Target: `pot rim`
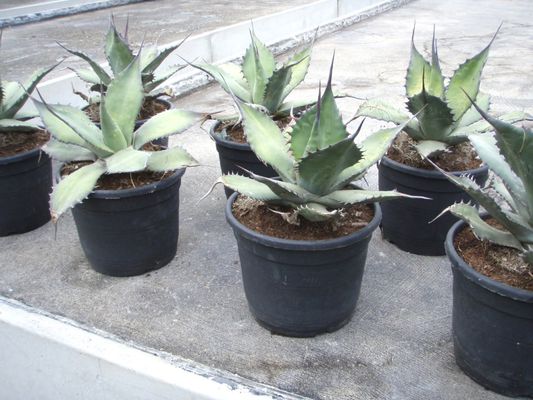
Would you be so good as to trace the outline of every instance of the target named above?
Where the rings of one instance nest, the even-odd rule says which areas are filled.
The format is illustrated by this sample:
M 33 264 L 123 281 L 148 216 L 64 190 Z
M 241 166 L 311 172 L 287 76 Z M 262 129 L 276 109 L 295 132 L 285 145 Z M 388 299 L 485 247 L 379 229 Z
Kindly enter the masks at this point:
M 386 166 L 390 168 L 403 173 L 430 179 L 448 180 L 440 171 L 434 169 L 430 170 L 423 169 L 410 166 L 400 163 L 384 155 L 380 161 L 380 165 L 382 163 Z M 476 175 L 481 174 L 489 170 L 487 165 L 483 165 L 477 168 L 461 171 L 455 171 L 449 172 L 456 176 L 465 175 L 463 174 L 472 175 Z
M 42 146 L 36 148 L 13 155 L 12 156 L 0 157 L 0 165 L 6 165 L 26 160 L 32 158 L 36 156 L 41 152 L 40 157 L 47 156 L 47 154 L 43 151 Z M 46 129 L 43 127 L 39 127 L 40 129 L 46 132 Z M 49 134 L 50 138 L 52 136 Z
M 527 303 L 533 303 L 533 291 L 517 288 L 495 280 L 485 275 L 478 272 L 474 269 L 466 262 L 462 258 L 457 252 L 453 243 L 455 238 L 459 231 L 467 225 L 463 220 L 459 220 L 451 227 L 447 234 L 445 242 L 445 251 L 452 264 L 452 268 L 461 273 L 467 279 L 491 292 L 519 301 Z M 481 216 L 485 218 L 490 215 L 486 214 Z
M 217 119 L 216 123 L 211 125 L 209 133 L 212 139 L 215 140 L 216 144 L 229 148 L 238 150 L 251 151 L 251 146 L 247 143 L 240 143 L 225 139 L 219 134 L 215 130 L 222 122 Z
M 371 221 L 363 228 L 351 234 L 332 239 L 312 240 L 296 240 L 279 238 L 263 234 L 249 228 L 238 221 L 234 216 L 232 212 L 232 204 L 240 193 L 234 192 L 227 201 L 225 211 L 227 222 L 237 231 L 255 242 L 271 247 L 289 250 L 324 250 L 344 247 L 361 240 L 371 235 L 378 226 L 381 220 L 381 209 L 378 203 L 373 203 L 374 215 Z
M 140 196 L 157 191 L 162 190 L 172 185 L 184 175 L 186 168 L 175 170 L 173 174 L 159 181 L 138 187 L 125 189 L 111 190 L 101 190 L 97 189 L 92 191 L 87 198 L 104 199 L 117 199 Z

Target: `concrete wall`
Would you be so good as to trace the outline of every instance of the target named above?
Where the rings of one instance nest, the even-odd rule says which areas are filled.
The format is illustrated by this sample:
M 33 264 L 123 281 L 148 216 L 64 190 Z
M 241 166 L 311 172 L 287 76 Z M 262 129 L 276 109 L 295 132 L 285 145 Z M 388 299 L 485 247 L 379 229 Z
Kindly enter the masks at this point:
M 103 332 L 89 331 L 66 319 L 51 316 L 4 298 L 0 298 L 0 400 L 186 400 L 265 400 L 269 399 L 288 400 L 302 399 L 230 374 L 215 370 L 153 350 L 137 348 Z
M 253 27 L 257 35 L 278 53 L 311 41 L 315 35 L 320 36 L 326 34 L 409 2 L 411 0 L 321 0 L 253 20 L 223 27 L 188 38 L 182 46 L 166 59 L 160 68 L 161 73 L 171 66 L 182 64 L 184 59 L 189 61 L 219 63 L 230 61 L 242 56 L 249 44 L 249 30 Z M 46 100 L 51 103 L 60 103 L 78 106 L 84 105 L 82 100 L 72 93 L 72 87 L 82 88 L 86 85 L 72 73 L 61 77 L 47 81 L 39 85 L 40 90 Z M 209 82 L 205 73 L 198 73 L 195 69 L 188 67 L 176 74 L 166 84 L 173 86 L 178 96 Z M 159 46 L 164 49 L 179 42 L 174 42 Z

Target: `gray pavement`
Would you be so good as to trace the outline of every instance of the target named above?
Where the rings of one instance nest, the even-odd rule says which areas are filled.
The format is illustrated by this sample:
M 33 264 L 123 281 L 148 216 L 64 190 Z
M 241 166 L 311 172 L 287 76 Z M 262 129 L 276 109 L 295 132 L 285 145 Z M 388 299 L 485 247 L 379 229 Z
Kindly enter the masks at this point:
M 103 49 L 110 16 L 114 14 L 119 30 L 123 30 L 129 16 L 129 41 L 137 48 L 143 40 L 146 45 L 158 44 L 162 45 L 185 38 L 189 34 L 194 35 L 239 22 L 246 21 L 268 14 L 308 3 L 308 0 L 295 0 L 288 2 L 277 0 L 254 1 L 238 0 L 229 2 L 224 0 L 201 1 L 193 0 L 153 0 L 144 2 L 105 9 L 23 25 L 6 28 L 3 33 L 0 55 L 0 69 L 4 80 L 14 80 L 25 79 L 37 68 L 53 64 L 69 54 L 57 45 L 55 41 L 60 42 L 70 48 L 83 51 L 99 62 L 105 62 Z M 57 77 L 69 72 L 66 68 L 86 68 L 86 63 L 71 55 L 66 61 L 48 75 L 46 79 Z
M 127 279 L 106 277 L 92 271 L 84 258 L 70 213 L 60 220 L 56 240 L 53 226 L 49 224 L 31 233 L 0 239 L 0 294 L 39 308 L 112 333 L 126 340 L 179 356 L 314 399 L 499 399 L 503 397 L 483 389 L 463 374 L 454 363 L 451 339 L 451 274 L 446 257 L 425 257 L 408 254 L 383 241 L 377 231 L 371 241 L 361 295 L 355 314 L 349 324 L 337 332 L 309 339 L 295 339 L 276 336 L 259 327 L 248 312 L 241 281 L 236 243 L 231 230 L 224 220 L 225 197 L 220 187 L 198 205 L 198 200 L 219 175 L 218 160 L 214 144 L 202 129 L 195 129 L 174 139 L 172 143 L 183 143 L 205 166 L 187 170 L 182 182 L 179 247 L 177 256 L 168 266 L 146 275 Z M 484 74 L 482 90 L 494 95 L 495 113 L 521 108 L 533 113 L 533 72 L 530 61 L 533 57 L 532 23 L 525 20 L 531 9 L 529 0 L 488 0 L 477 2 L 462 0 L 417 0 L 401 8 L 363 22 L 319 40 L 314 49 L 310 72 L 300 95 L 315 94 L 319 79 L 325 82 L 332 53 L 336 51 L 334 81 L 337 89 L 362 97 L 385 96 L 401 105 L 412 27 L 417 20 L 416 41 L 420 50 L 427 53 L 433 27 L 436 22 L 443 70 L 447 76 L 461 62 L 484 47 L 503 19 L 504 25 L 493 46 Z M 214 85 L 177 100 L 177 106 L 202 111 L 230 108 L 227 95 Z M 342 100 L 341 107 L 345 118 L 351 117 L 360 103 L 356 100 Z M 371 187 L 376 187 L 376 172 L 373 168 L 367 181 Z M 369 122 L 366 129 L 378 128 L 382 124 Z

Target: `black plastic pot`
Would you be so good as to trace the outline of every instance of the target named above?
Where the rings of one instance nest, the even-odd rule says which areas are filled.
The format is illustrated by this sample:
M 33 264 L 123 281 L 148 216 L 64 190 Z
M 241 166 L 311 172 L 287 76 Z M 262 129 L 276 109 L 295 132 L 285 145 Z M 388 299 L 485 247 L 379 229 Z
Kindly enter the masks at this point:
M 245 143 L 238 143 L 223 138 L 217 131 L 221 121 L 217 121 L 210 129 L 210 134 L 216 143 L 216 147 L 219 154 L 219 158 L 222 174 L 234 173 L 245 174 L 242 168 L 262 176 L 269 177 L 274 177 L 278 175 L 271 167 L 261 162 L 253 152 L 249 144 Z M 225 188 L 226 197 L 229 198 L 233 191 L 230 189 Z
M 452 329 L 456 362 L 467 375 L 486 388 L 508 396 L 523 396 L 533 398 L 533 292 L 516 288 L 493 280 L 471 268 L 457 253 L 453 244 L 454 237 L 465 227 L 465 223 L 461 221 L 453 225 L 447 236 L 445 245 L 447 255 L 451 261 L 453 274 L 453 302 Z
M 137 188 L 120 190 L 96 190 L 90 194 L 88 198 L 73 208 L 73 214 L 83 250 L 92 267 L 97 271 L 110 276 L 134 276 L 163 267 L 172 260 L 176 253 L 179 227 L 179 188 L 184 170 L 179 170 L 164 180 Z
M 51 159 L 40 149 L 35 149 L 30 151 L 13 156 L 0 158 L 0 236 L 27 232 L 43 225 L 50 220 L 49 203 L 49 198 L 52 187 L 52 166 Z
M 310 337 L 321 333 L 334 331 L 345 325 L 350 319 L 355 309 L 359 294 L 366 259 L 368 244 L 373 231 L 378 227 L 381 216 L 379 205 L 374 205 L 374 217 L 366 227 L 355 233 L 335 239 L 311 241 L 281 239 L 260 234 L 244 226 L 233 216 L 231 208 L 238 194 L 234 193 L 229 199 L 226 208 L 226 217 L 234 232 L 238 246 L 245 293 L 251 313 L 262 326 L 275 333 L 289 336 Z
M 471 200 L 467 194 L 452 183 L 438 171 L 415 168 L 397 162 L 387 157 L 383 157 L 378 166 L 379 172 L 379 190 L 391 190 L 396 189 L 400 192 L 411 195 L 428 197 L 433 200 L 405 199 L 399 199 L 392 202 L 383 202 L 382 207 L 383 219 L 381 225 L 383 238 L 393 243 L 401 249 L 408 252 L 421 255 L 436 256 L 445 255 L 444 242 L 448 230 L 458 219 L 448 212 L 433 222 L 429 223 L 447 207 L 456 202 L 463 201 L 467 202 Z M 484 166 L 476 169 L 452 173 L 455 175 L 468 174 L 479 184 L 483 184 L 486 180 L 488 175 L 488 167 Z

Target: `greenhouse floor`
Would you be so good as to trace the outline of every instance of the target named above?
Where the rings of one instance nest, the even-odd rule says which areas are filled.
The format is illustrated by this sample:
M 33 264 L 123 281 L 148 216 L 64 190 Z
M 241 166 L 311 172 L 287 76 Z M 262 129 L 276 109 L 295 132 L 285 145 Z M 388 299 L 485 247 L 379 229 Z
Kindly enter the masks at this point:
M 376 231 L 370 244 L 360 298 L 353 319 L 339 331 L 307 339 L 290 338 L 274 335 L 258 325 L 249 313 L 243 290 L 235 238 L 224 217 L 225 196 L 221 186 L 200 202 L 219 175 L 218 157 L 206 123 L 203 129 L 197 128 L 171 139 L 171 144 L 183 144 L 203 165 L 186 171 L 180 191 L 180 235 L 177 255 L 169 265 L 157 271 L 133 278 L 113 278 L 94 273 L 84 257 L 70 212 L 60 220 L 57 229 L 50 223 L 30 233 L 0 238 L 0 303 L 35 311 L 68 325 L 72 325 L 168 360 L 206 369 L 205 376 L 212 380 L 238 382 L 268 398 L 280 399 L 303 398 L 336 400 L 369 399 L 455 399 L 488 400 L 504 398 L 479 386 L 462 373 L 454 362 L 451 334 L 451 272 L 446 257 L 426 257 L 409 254 L 382 240 Z M 533 112 L 533 25 L 530 0 L 488 0 L 481 2 L 462 0 L 418 0 L 318 39 L 314 47 L 310 71 L 299 95 L 316 96 L 319 81 L 326 82 L 330 60 L 335 50 L 334 88 L 360 98 L 387 97 L 401 107 L 405 74 L 409 58 L 411 33 L 416 20 L 415 40 L 420 51 L 427 55 L 435 23 L 443 71 L 448 77 L 460 63 L 485 47 L 502 21 L 503 25 L 493 45 L 483 76 L 481 89 L 493 96 L 493 112 L 497 114 L 514 108 Z M 231 110 L 228 95 L 212 84 L 177 100 L 176 106 L 198 111 Z M 339 104 L 345 119 L 352 117 L 361 101 L 356 99 L 342 99 Z M 144 396 L 132 385 L 129 399 L 156 398 L 197 398 L 201 397 Z M 9 343 L 2 334 L 2 313 L 0 307 L 0 360 Z M 369 187 L 376 187 L 376 171 L 374 167 L 367 178 Z M 363 131 L 367 132 L 382 125 L 368 120 Z M 102 376 L 87 375 L 87 382 L 102 380 Z M 13 388 L 15 384 L 8 379 L 1 387 Z M 94 398 L 80 392 L 76 399 Z M 36 373 L 46 377 L 47 372 L 40 367 Z

